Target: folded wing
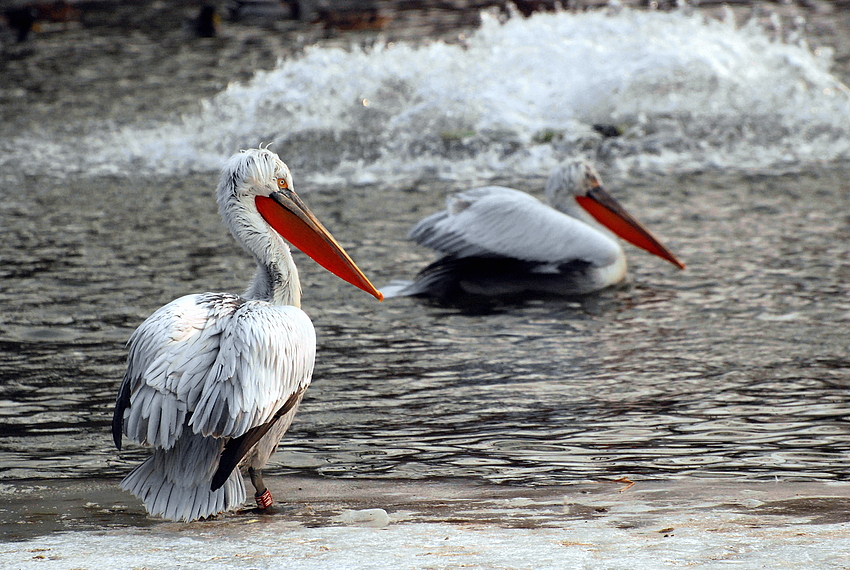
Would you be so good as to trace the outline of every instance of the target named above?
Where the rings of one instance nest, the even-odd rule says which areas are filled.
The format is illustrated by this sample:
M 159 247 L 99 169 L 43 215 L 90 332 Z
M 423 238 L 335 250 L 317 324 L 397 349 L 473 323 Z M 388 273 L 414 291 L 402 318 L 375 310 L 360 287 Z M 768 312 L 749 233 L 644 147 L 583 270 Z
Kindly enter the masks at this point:
M 237 296 L 225 294 L 202 294 L 185 296 L 161 308 L 148 318 L 131 337 L 129 364 L 119 394 L 113 420 L 113 436 L 119 449 L 122 433 L 140 443 L 169 450 L 187 429 L 198 435 L 216 438 L 239 437 L 249 430 L 268 421 L 293 393 L 304 390 L 310 382 L 315 355 L 315 333 L 309 318 L 298 308 L 291 306 L 276 306 L 260 301 L 246 301 Z
M 412 228 L 408 237 L 421 245 L 455 257 L 504 257 L 526 261 L 548 263 L 567 263 L 577 259 L 595 263 L 599 260 L 601 251 L 615 256 L 618 248 L 616 242 L 577 219 L 566 215 L 544 204 L 529 194 L 505 187 L 487 186 L 456 194 L 447 199 L 447 209 L 425 218 Z

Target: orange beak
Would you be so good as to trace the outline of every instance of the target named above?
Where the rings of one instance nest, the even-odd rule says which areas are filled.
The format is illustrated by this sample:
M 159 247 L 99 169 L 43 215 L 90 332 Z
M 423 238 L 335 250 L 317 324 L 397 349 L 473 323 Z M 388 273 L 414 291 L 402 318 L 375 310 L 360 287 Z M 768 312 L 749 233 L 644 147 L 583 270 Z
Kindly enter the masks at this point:
M 270 197 L 256 196 L 255 201 L 259 213 L 272 228 L 291 244 L 332 273 L 381 300 L 384 296 L 373 285 L 328 231 L 307 207 L 294 191 L 286 189 L 272 193 Z
M 577 202 L 598 221 L 618 236 L 634 245 L 662 258 L 682 269 L 686 267 L 639 222 L 633 217 L 600 185 L 596 185 L 588 191 L 586 196 L 580 196 L 576 197 Z

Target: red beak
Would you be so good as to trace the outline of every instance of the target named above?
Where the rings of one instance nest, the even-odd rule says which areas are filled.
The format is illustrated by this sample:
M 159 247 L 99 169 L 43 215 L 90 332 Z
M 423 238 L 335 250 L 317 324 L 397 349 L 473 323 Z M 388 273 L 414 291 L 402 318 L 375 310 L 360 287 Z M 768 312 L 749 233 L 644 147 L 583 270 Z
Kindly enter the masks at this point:
M 618 236 L 636 246 L 645 250 L 670 262 L 681 269 L 686 268 L 683 264 L 640 223 L 633 217 L 601 186 L 597 185 L 590 189 L 585 196 L 576 197 L 577 202 L 598 221 Z
M 381 300 L 384 296 L 373 285 L 323 225 L 292 190 L 283 190 L 272 193 L 270 197 L 256 196 L 255 202 L 260 215 L 285 239 L 295 247 L 310 257 L 330 272 Z

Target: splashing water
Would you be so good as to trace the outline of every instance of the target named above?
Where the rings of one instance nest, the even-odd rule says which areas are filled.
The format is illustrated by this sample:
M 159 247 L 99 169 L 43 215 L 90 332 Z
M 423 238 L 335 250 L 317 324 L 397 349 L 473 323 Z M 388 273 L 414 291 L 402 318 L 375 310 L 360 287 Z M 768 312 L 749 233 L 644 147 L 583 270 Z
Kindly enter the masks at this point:
M 813 161 L 843 159 L 850 154 L 850 91 L 829 73 L 829 54 L 813 53 L 804 43 L 784 44 L 753 22 L 742 27 L 682 11 L 664 13 L 623 10 L 614 15 L 601 12 L 540 14 L 527 19 L 513 18 L 504 23 L 484 13 L 482 26 L 460 45 L 436 41 L 421 46 L 399 43 L 347 50 L 316 46 L 243 84 L 233 84 L 205 104 L 201 114 L 182 118 L 178 123 L 151 127 L 132 126 L 107 136 L 90 137 L 76 162 L 85 171 L 121 171 L 131 162 L 159 172 L 215 170 L 236 149 L 268 141 L 295 168 L 315 182 L 365 183 L 425 177 L 463 180 L 486 176 L 538 174 L 569 157 L 584 154 L 624 169 L 682 171 L 710 168 L 783 169 Z M 598 123 L 616 125 L 624 135 L 606 140 L 591 128 Z

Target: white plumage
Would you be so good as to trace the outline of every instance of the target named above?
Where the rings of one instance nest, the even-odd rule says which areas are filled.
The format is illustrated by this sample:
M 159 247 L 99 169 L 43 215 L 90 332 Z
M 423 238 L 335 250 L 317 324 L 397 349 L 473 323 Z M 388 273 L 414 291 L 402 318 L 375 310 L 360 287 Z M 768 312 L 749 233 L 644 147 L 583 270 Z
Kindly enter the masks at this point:
M 210 293 L 184 296 L 159 309 L 136 330 L 130 341 L 130 354 L 126 376 L 131 394 L 129 412 L 125 422 L 125 435 L 140 443 L 169 450 L 183 433 L 184 424 L 200 435 L 219 437 L 239 437 L 252 427 L 265 423 L 292 393 L 306 389 L 311 377 L 315 355 L 315 333 L 309 317 L 297 307 L 272 305 L 262 301 L 246 301 L 234 295 Z M 193 412 L 187 422 L 187 411 Z
M 548 205 L 526 193 L 506 187 L 490 186 L 473 189 L 447 197 L 446 209 L 424 218 L 411 229 L 408 237 L 419 244 L 440 252 L 444 256 L 423 269 L 413 282 L 394 282 L 382 290 L 385 296 L 421 295 L 448 299 L 462 294 L 501 295 L 531 291 L 565 294 L 580 294 L 597 290 L 621 281 L 626 273 L 625 255 L 615 236 L 598 225 L 588 212 L 617 235 L 679 266 L 685 267 L 604 190 L 595 168 L 583 161 L 576 161 L 564 167 L 556 168 L 550 176 L 545 189 Z
M 574 211 L 567 213 L 554 209 L 527 193 L 504 187 L 488 186 L 455 194 L 447 199 L 447 209 L 423 219 L 411 230 L 409 237 L 421 245 L 456 257 L 479 257 L 498 256 L 545 263 L 568 262 L 575 259 L 581 259 L 599 266 L 610 265 L 623 255 L 622 249 L 614 238 L 591 226 L 586 218 Z
M 248 468 L 258 499 L 266 492 L 260 473 L 291 421 L 312 376 L 316 347 L 315 331 L 309 317 L 299 308 L 301 291 L 298 274 L 284 237 L 290 235 L 293 243 L 336 274 L 380 298 L 376 290 L 292 190 L 291 174 L 285 164 L 267 149 L 253 149 L 234 156 L 224 168 L 218 190 L 219 210 L 237 241 L 255 257 L 259 270 L 244 297 L 226 293 L 206 293 L 183 296 L 154 312 L 131 336 L 127 370 L 119 392 L 113 423 L 113 437 L 120 450 L 122 433 L 132 440 L 151 447 L 154 454 L 125 478 L 121 486 L 141 499 L 150 513 L 174 520 L 193 520 L 238 507 L 245 499 L 245 487 L 237 463 Z

